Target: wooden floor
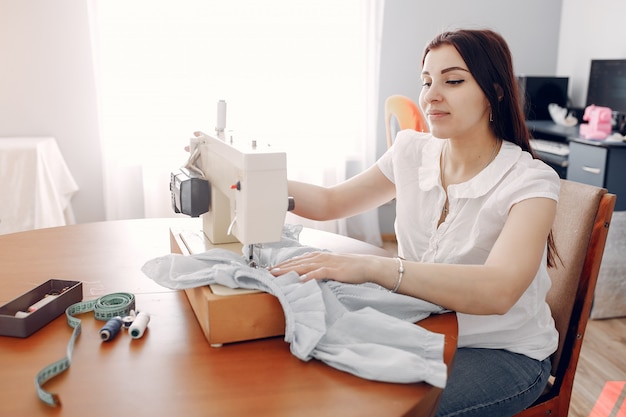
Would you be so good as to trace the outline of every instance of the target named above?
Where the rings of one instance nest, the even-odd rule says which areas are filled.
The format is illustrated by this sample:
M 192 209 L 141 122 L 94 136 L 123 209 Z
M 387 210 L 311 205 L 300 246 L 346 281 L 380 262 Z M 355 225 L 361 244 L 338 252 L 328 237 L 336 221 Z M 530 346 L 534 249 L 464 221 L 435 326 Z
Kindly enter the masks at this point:
M 607 381 L 626 381 L 626 318 L 613 318 L 615 319 L 589 320 L 583 342 L 573 389 L 568 417 L 588 417 L 604 386 Z M 398 253 L 394 242 L 385 241 L 382 246 L 393 254 Z
M 607 381 L 626 381 L 626 317 L 600 320 L 589 320 L 586 331 L 580 356 L 571 399 L 569 417 L 588 417 L 604 386 Z

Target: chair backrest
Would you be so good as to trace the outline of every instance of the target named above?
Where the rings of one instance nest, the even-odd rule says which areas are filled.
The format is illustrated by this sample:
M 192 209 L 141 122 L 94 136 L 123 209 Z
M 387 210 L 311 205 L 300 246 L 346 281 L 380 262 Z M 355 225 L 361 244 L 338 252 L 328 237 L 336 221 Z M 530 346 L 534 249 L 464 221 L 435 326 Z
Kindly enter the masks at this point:
M 408 97 L 401 95 L 392 95 L 385 100 L 385 120 L 387 140 L 388 146 L 391 146 L 398 131 L 405 129 L 414 129 L 417 131 L 428 132 L 429 128 L 418 106 Z
M 517 415 L 521 417 L 545 415 L 550 412 L 553 416 L 567 416 L 576 368 L 590 311 L 607 235 L 616 199 L 614 194 L 607 193 L 606 189 L 566 180 L 561 180 L 561 189 L 556 216 L 552 231 L 561 262 L 557 261 L 557 268 L 549 269 L 552 285 L 547 297 L 559 335 L 558 349 L 552 357 L 552 370 L 553 380 L 546 391 L 532 407 Z

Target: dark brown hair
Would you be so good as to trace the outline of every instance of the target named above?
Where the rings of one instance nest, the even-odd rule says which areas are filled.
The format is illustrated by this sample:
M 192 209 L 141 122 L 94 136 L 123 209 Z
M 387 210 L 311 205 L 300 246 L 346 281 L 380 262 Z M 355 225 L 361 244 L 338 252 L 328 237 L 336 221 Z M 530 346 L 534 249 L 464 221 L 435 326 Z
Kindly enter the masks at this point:
M 501 35 L 488 29 L 480 30 L 460 30 L 443 32 L 438 35 L 426 46 L 422 58 L 422 66 L 429 51 L 443 45 L 451 45 L 457 50 L 490 103 L 493 119 L 490 126 L 496 137 L 512 142 L 531 154 L 533 158 L 537 157 L 530 146 L 530 134 L 525 122 L 524 114 L 521 105 L 519 88 L 513 68 L 511 53 L 507 43 Z M 552 230 L 548 237 L 548 250 L 547 263 L 548 267 L 554 267 L 556 259 L 560 259 L 555 245 Z

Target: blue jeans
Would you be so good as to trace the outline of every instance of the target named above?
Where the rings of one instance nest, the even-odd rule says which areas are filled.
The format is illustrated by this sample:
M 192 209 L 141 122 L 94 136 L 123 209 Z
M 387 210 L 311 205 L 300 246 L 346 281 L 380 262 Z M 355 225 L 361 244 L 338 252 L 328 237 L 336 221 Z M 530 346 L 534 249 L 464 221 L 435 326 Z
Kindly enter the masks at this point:
M 441 398 L 441 402 L 436 417 L 443 417 L 461 416 L 466 417 L 501 417 L 512 416 L 531 405 L 540 395 L 547 384 L 551 368 L 551 363 L 549 358 L 543 361 L 535 360 L 524 355 L 518 354 L 503 350 L 467 348 L 458 348 L 455 356 L 451 373 Z

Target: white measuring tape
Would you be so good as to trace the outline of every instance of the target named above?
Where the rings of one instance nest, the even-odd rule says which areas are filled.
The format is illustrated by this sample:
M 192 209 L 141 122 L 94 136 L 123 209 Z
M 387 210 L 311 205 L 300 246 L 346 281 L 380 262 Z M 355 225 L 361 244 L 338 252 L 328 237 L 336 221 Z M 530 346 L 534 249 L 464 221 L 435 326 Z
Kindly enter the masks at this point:
M 74 329 L 71 337 L 68 343 L 65 357 L 43 368 L 37 375 L 35 379 L 35 384 L 39 398 L 45 403 L 51 406 L 60 406 L 60 397 L 56 394 L 45 391 L 42 387 L 46 382 L 68 369 L 70 365 L 75 342 L 81 332 L 81 320 L 73 316 L 82 313 L 94 311 L 95 320 L 106 321 L 118 316 L 124 317 L 129 315 L 131 310 L 135 310 L 135 295 L 128 293 L 113 293 L 94 300 L 76 303 L 70 306 L 66 310 L 66 316 L 68 325 Z

